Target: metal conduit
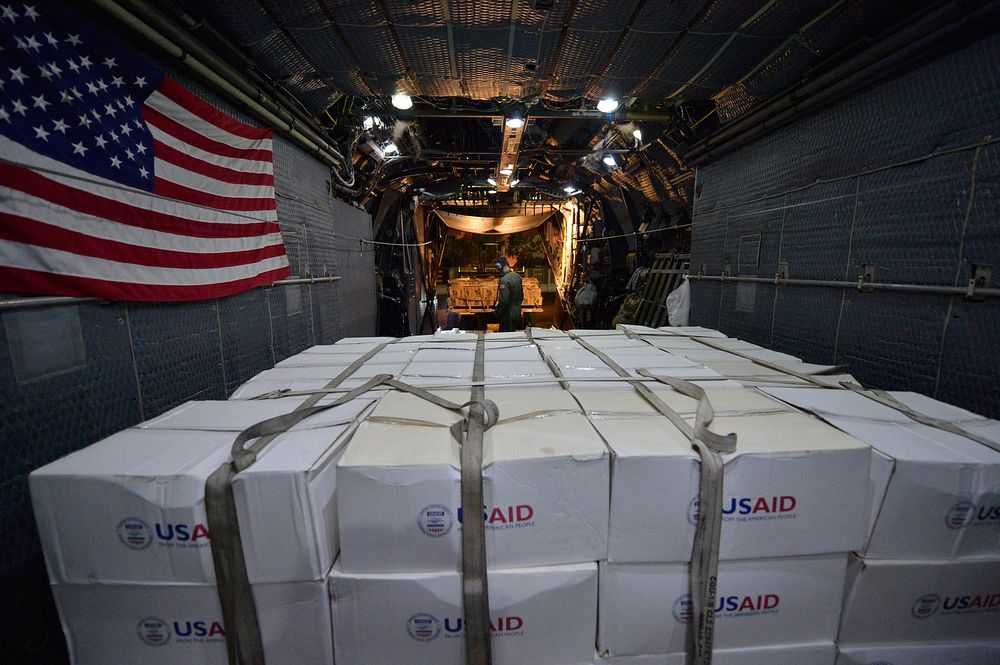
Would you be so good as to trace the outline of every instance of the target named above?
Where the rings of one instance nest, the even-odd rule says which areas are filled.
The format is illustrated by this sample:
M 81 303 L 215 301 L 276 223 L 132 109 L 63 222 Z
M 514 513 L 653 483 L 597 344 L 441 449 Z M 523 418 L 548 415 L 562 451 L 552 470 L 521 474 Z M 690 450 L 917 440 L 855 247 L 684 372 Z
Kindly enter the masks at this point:
M 1000 288 L 977 287 L 971 282 L 967 287 L 911 284 L 867 282 L 859 281 L 820 280 L 714 275 L 702 275 L 690 274 L 687 279 L 695 281 L 761 283 L 782 286 L 800 286 L 838 288 L 854 288 L 860 291 L 888 291 L 918 294 L 953 295 L 975 297 L 1000 297 Z
M 114 17 L 148 42 L 166 53 L 229 96 L 266 124 L 280 130 L 329 165 L 348 165 L 348 160 L 313 128 L 297 119 L 295 114 L 258 87 L 254 85 L 224 61 L 212 55 L 193 40 L 185 38 L 177 29 L 164 22 L 148 8 L 145 12 L 145 21 L 114 0 L 92 0 L 92 2 Z M 196 50 L 204 62 L 193 55 Z M 170 33 L 171 37 L 164 36 L 164 32 Z M 153 22 L 155 26 L 148 24 L 146 20 Z
M 73 305 L 98 302 L 103 303 L 113 302 L 106 299 L 91 297 L 53 296 L 49 297 L 28 297 L 0 300 L 0 311 L 5 311 L 34 308 Z M 327 277 L 303 278 L 291 278 L 274 282 L 261 288 L 333 282 L 342 280 L 342 276 L 325 276 Z

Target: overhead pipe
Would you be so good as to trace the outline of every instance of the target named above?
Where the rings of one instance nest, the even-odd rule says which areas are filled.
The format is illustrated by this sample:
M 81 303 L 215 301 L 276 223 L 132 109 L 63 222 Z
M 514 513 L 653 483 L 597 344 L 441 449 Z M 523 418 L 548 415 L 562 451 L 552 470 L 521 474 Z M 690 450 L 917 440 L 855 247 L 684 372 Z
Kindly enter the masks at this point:
M 211 83 L 266 124 L 286 134 L 300 145 L 331 166 L 341 165 L 351 168 L 350 161 L 325 139 L 311 121 L 305 121 L 288 105 L 279 103 L 227 63 L 214 55 L 164 18 L 147 3 L 133 0 L 125 0 L 132 8 L 127 8 L 115 0 L 90 0 L 147 41 L 181 63 L 197 75 Z M 132 12 L 142 13 L 143 19 Z
M 985 30 L 995 20 L 1000 3 L 996 0 L 953 0 L 929 12 L 877 44 L 819 76 L 794 87 L 779 97 L 766 103 L 696 144 L 687 153 L 687 162 L 694 167 L 709 159 L 734 150 L 772 131 L 850 94 L 928 59 L 951 46 L 951 40 L 962 35 L 968 30 Z M 955 45 L 966 45 L 968 40 L 959 40 Z

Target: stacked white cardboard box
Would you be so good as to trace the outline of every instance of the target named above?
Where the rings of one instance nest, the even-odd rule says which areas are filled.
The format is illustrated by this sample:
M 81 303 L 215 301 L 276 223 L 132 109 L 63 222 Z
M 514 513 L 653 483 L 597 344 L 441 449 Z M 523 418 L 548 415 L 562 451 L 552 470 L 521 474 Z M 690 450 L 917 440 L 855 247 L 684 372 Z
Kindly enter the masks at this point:
M 804 379 L 752 362 L 753 357 L 804 373 L 825 369 L 703 328 L 580 332 L 581 337 L 635 377 L 640 370 L 693 381 L 706 389 L 717 414 L 713 431 L 738 434 L 738 452 L 727 456 L 715 660 L 723 665 L 833 665 L 839 632 L 843 663 L 997 665 L 1000 570 L 995 562 L 1000 544 L 998 453 L 916 428 L 906 416 L 881 414 L 888 429 L 935 442 L 934 452 L 916 453 L 844 424 L 857 418 L 849 391 L 812 389 Z M 694 535 L 699 462 L 684 436 L 581 342 L 557 330 L 486 335 L 486 396 L 498 404 L 501 421 L 485 433 L 483 477 L 493 653 L 497 665 L 683 665 L 691 621 L 687 571 Z M 448 428 L 461 416 L 412 394 L 381 388 L 305 421 L 276 439 L 234 483 L 234 495 L 268 663 L 457 664 L 464 662 L 459 448 Z M 204 509 L 204 481 L 227 457 L 237 432 L 265 418 L 289 412 L 368 352 L 383 347 L 337 388 L 355 389 L 376 375 L 389 374 L 458 404 L 469 400 L 477 336 L 462 333 L 404 338 L 351 339 L 309 349 L 246 382 L 228 402 L 192 402 L 34 472 L 31 488 L 53 587 L 75 662 L 225 663 L 225 648 Z M 905 394 L 913 405 L 992 437 L 998 424 Z M 658 384 L 654 391 L 691 422 L 697 402 Z M 911 598 L 900 612 L 885 589 Z M 827 423 L 794 407 L 819 411 Z M 916 563 L 893 560 L 915 557 L 937 561 Z
M 971 439 L 911 420 L 899 411 L 851 392 L 793 388 L 766 388 L 770 394 L 815 414 L 873 446 L 871 477 L 873 496 L 866 543 L 851 559 L 839 640 L 841 665 L 869 665 L 882 662 L 897 665 L 994 665 L 1000 662 L 1000 453 Z M 972 434 L 1000 443 L 1000 423 L 914 393 L 890 393 L 893 397 L 918 413 L 954 423 Z
M 570 394 L 551 383 L 551 373 L 523 334 L 491 335 L 485 345 L 484 374 L 490 384 L 485 396 L 497 404 L 501 420 L 483 435 L 484 506 L 473 517 L 485 520 L 493 655 L 496 665 L 583 665 L 592 661 L 597 611 L 598 578 L 596 561 L 605 559 L 607 547 L 610 454 Z M 448 429 L 461 416 L 409 393 L 389 393 L 355 435 L 338 467 L 337 503 L 342 536 L 341 555 L 330 576 L 336 658 L 338 663 L 457 665 L 465 661 L 462 619 L 461 531 L 459 446 Z M 474 336 L 460 335 L 416 342 L 420 346 L 402 376 L 410 385 L 461 385 L 434 393 L 455 403 L 469 400 L 476 345 Z M 549 384 L 531 384 L 542 378 Z

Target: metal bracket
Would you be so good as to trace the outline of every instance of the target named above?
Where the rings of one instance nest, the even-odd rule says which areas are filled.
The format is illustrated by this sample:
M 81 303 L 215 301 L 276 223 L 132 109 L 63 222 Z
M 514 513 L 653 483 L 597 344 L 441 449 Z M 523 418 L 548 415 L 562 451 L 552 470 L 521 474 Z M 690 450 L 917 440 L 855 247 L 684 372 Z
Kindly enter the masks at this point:
M 976 294 L 976 289 L 988 288 L 991 278 L 992 266 L 972 264 L 971 269 L 971 275 L 966 293 L 965 298 L 971 300 L 985 300 L 984 296 Z
M 775 276 L 775 283 L 778 284 L 782 281 L 789 279 L 789 265 L 787 261 L 781 261 L 778 266 L 777 272 Z
M 871 284 L 875 282 L 876 267 L 875 264 L 863 264 L 861 273 L 858 277 L 858 291 L 869 291 L 872 289 L 866 289 L 864 285 L 867 284 Z
M 722 274 L 723 280 L 724 282 L 726 278 L 732 276 L 731 269 L 731 265 L 729 264 L 725 264 L 724 269 Z

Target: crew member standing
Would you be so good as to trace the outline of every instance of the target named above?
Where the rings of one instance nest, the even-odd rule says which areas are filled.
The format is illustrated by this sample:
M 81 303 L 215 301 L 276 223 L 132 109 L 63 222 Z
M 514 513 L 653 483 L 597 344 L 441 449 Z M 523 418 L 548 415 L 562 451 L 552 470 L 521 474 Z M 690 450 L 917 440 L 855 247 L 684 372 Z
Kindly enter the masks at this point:
M 504 256 L 500 256 L 495 259 L 495 265 L 501 276 L 499 282 L 497 304 L 494 312 L 499 324 L 499 331 L 504 332 L 518 330 L 521 326 L 521 308 L 523 300 L 522 278 L 510 268 L 508 260 Z

